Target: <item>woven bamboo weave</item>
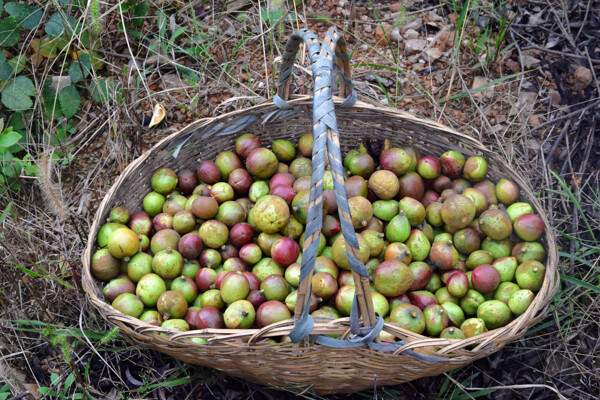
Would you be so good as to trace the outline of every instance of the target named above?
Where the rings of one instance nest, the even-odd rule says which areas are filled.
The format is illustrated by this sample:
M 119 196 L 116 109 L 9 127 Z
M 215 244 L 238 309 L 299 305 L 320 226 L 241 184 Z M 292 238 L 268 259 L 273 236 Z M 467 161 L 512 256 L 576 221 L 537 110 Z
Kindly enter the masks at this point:
M 358 146 L 365 137 L 390 140 L 394 146 L 414 146 L 424 155 L 438 156 L 449 150 L 458 150 L 466 156 L 481 155 L 488 160 L 488 178 L 495 182 L 504 177 L 519 185 L 521 201 L 529 202 L 547 225 L 541 241 L 547 251 L 545 280 L 528 310 L 505 326 L 464 340 L 430 338 L 404 330 L 389 322 L 382 328 L 407 344 L 392 352 L 375 351 L 364 347 L 340 349 L 326 347 L 307 340 L 299 345 L 290 343 L 270 344 L 266 339 L 287 336 L 294 328 L 295 319 L 274 324 L 261 329 L 208 329 L 185 332 L 174 332 L 150 325 L 113 309 L 103 298 L 102 283 L 92 277 L 90 270 L 91 257 L 96 250 L 96 234 L 113 207 L 123 205 L 133 211 L 142 210 L 142 198 L 151 190 L 150 175 L 158 169 L 166 166 L 176 171 L 185 168 L 194 169 L 202 160 L 213 160 L 220 151 L 233 149 L 236 138 L 243 133 L 252 133 L 259 136 L 265 145 L 279 138 L 294 141 L 313 130 L 312 96 L 300 96 L 288 101 L 290 109 L 282 110 L 271 102 L 217 117 L 196 121 L 180 131 L 164 139 L 126 168 L 106 195 L 98 210 L 88 237 L 88 244 L 82 256 L 82 277 L 84 289 L 91 304 L 111 325 L 119 327 L 121 334 L 135 344 L 161 352 L 188 363 L 210 367 L 272 387 L 286 388 L 300 392 L 309 389 L 318 394 L 354 392 L 375 385 L 391 385 L 446 372 L 494 353 L 508 343 L 524 335 L 527 329 L 543 317 L 557 288 L 558 276 L 557 266 L 558 250 L 545 212 L 522 176 L 511 169 L 499 155 L 486 148 L 477 140 L 440 124 L 416 117 L 408 113 L 358 100 L 352 108 L 336 108 L 342 153 Z M 343 339 L 350 335 L 349 318 L 336 319 L 316 319 L 311 334 L 340 334 Z M 409 350 L 424 354 L 444 357 L 446 361 L 426 361 L 409 354 Z M 199 344 L 189 341 L 193 337 L 207 338 L 208 344 Z M 336 106 L 344 103 L 344 98 L 333 97 Z

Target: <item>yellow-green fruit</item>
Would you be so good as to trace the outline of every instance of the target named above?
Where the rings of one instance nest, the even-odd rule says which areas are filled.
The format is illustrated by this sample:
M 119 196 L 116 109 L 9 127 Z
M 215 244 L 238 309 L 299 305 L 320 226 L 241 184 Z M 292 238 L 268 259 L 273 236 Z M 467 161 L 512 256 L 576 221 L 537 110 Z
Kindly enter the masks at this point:
M 348 258 L 346 252 L 346 243 L 344 237 L 340 235 L 333 244 L 332 249 L 332 254 L 333 260 L 336 264 L 339 267 L 346 270 L 350 270 Z M 368 244 L 364 238 L 359 234 L 355 234 L 359 244 L 359 251 L 360 257 L 359 261 L 364 264 L 368 261 L 370 254 L 370 248 Z
M 478 308 L 477 313 L 477 317 L 483 320 L 487 329 L 495 329 L 503 326 L 507 324 L 511 317 L 511 312 L 508 306 L 504 302 L 497 300 L 489 300 L 481 304 Z
M 518 266 L 515 274 L 517 283 L 521 289 L 528 289 L 534 291 L 539 290 L 542 286 L 544 280 L 545 270 L 545 266 L 541 263 L 537 261 L 527 261 Z
M 478 318 L 468 318 L 460 327 L 460 328 L 468 339 L 469 338 L 488 331 L 487 330 L 485 323 L 482 319 Z
M 111 255 L 116 258 L 130 257 L 134 255 L 138 252 L 140 243 L 139 239 L 136 233 L 130 229 L 125 227 L 115 230 L 109 237 L 107 247 Z

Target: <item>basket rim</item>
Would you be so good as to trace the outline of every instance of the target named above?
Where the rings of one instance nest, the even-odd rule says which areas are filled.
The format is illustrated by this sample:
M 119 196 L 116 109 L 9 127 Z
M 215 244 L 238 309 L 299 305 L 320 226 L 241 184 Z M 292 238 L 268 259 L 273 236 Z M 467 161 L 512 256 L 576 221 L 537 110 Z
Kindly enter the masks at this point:
M 529 196 L 530 203 L 543 220 L 545 225 L 544 236 L 547 242 L 547 260 L 545 264 L 546 270 L 543 285 L 536 295 L 526 314 L 517 317 L 505 326 L 465 339 L 448 339 L 432 338 L 403 329 L 393 323 L 385 322 L 384 330 L 393 331 L 405 338 L 406 344 L 394 352 L 395 355 L 411 349 L 434 346 L 447 346 L 438 350 L 432 354 L 449 356 L 452 360 L 463 359 L 471 361 L 477 358 L 477 352 L 487 344 L 504 336 L 508 336 L 501 346 L 525 334 L 529 327 L 544 316 L 550 304 L 550 300 L 559 288 L 558 261 L 558 251 L 555 237 L 548 221 L 546 214 L 539 201 L 526 182 L 516 174 L 500 156 L 488 149 L 477 139 L 466 135 L 440 123 L 415 116 L 405 111 L 371 103 L 369 99 L 360 96 L 352 108 L 381 113 L 430 127 L 456 137 L 474 150 L 484 153 L 489 163 L 514 173 L 519 189 L 525 189 Z M 214 122 L 258 112 L 278 109 L 271 100 L 252 107 L 238 110 L 218 116 L 195 121 L 178 131 L 164 138 L 153 146 L 150 150 L 131 162 L 121 173 L 110 189 L 106 193 L 98 209 L 88 236 L 86 247 L 82 255 L 82 285 L 87 299 L 112 324 L 118 323 L 130 325 L 138 332 L 145 335 L 151 342 L 157 333 L 168 337 L 171 342 L 181 344 L 177 340 L 195 337 L 208 337 L 208 346 L 218 340 L 219 345 L 229 345 L 233 347 L 240 347 L 240 343 L 229 343 L 219 339 L 251 338 L 250 343 L 241 347 L 259 349 L 266 347 L 255 339 L 288 334 L 295 318 L 260 329 L 210 329 L 176 332 L 151 325 L 133 317 L 120 313 L 104 300 L 96 295 L 92 287 L 100 282 L 91 276 L 90 262 L 95 246 L 95 236 L 101 223 L 100 219 L 102 212 L 112 200 L 112 196 L 125 178 L 139 165 L 152 156 L 153 152 L 181 137 L 192 128 L 198 129 Z M 334 320 L 315 320 L 315 326 L 312 333 L 349 335 L 349 317 Z M 312 95 L 295 95 L 287 102 L 293 106 L 312 106 Z M 341 104 L 345 98 L 333 96 L 335 104 Z M 290 343 L 280 343 L 269 347 L 288 347 Z M 457 355 L 449 354 L 456 350 L 469 355 Z M 187 340 L 186 345 L 205 346 Z M 325 347 L 311 342 L 310 346 Z

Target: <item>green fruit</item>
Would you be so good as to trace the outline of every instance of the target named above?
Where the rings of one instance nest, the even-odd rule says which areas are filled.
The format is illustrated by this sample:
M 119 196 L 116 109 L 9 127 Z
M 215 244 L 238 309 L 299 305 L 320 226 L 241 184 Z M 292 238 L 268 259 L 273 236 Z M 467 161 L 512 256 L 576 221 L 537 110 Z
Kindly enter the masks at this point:
M 400 304 L 393 309 L 390 314 L 390 322 L 399 325 L 399 327 L 418 334 L 424 333 L 426 327 L 425 318 L 422 311 L 417 307 L 411 304 Z
M 298 149 L 302 156 L 306 157 L 310 157 L 312 155 L 313 143 L 313 135 L 312 133 L 308 133 L 301 136 L 298 141 Z
M 163 229 L 153 235 L 150 244 L 150 248 L 153 254 L 156 254 L 161 251 L 165 250 L 170 247 L 174 249 L 177 248 L 180 240 L 180 235 L 175 231 L 171 229 Z
M 500 274 L 501 282 L 509 282 L 513 280 L 518 264 L 515 257 L 503 257 L 495 260 L 492 264 L 498 271 Z
M 489 300 L 480 305 L 477 310 L 477 317 L 483 320 L 488 330 L 501 327 L 507 324 L 510 320 L 511 316 L 511 312 L 508 306 L 504 302 L 497 300 Z
M 163 213 L 167 213 L 174 216 L 181 211 L 185 211 L 185 207 L 187 203 L 187 198 L 181 195 L 175 194 L 171 194 L 167 196 L 167 197 L 165 202 L 163 206 Z
M 254 308 L 250 302 L 245 300 L 238 300 L 228 306 L 223 315 L 223 319 L 226 327 L 230 329 L 249 329 L 254 323 L 256 314 Z
M 195 279 L 196 276 L 200 269 L 200 266 L 197 260 L 189 260 L 184 263 L 181 274 L 184 276 L 188 277 L 191 279 Z
M 390 242 L 403 242 L 409 237 L 411 228 L 409 221 L 405 214 L 401 212 L 391 220 L 388 224 L 385 231 L 386 239 Z
M 531 290 L 527 289 L 521 289 L 512 294 L 508 302 L 508 306 L 513 314 L 517 316 L 522 315 L 528 308 L 531 304 L 535 296 Z
M 389 310 L 389 303 L 385 296 L 384 296 L 380 293 L 376 292 L 372 292 L 371 294 L 373 306 L 375 313 L 376 313 L 383 317 L 388 315 Z
M 92 260 L 91 267 L 91 271 L 92 275 L 98 279 L 106 281 L 114 278 L 119 275 L 120 269 L 120 264 L 118 260 L 110 254 L 109 249 L 100 249 L 94 253 Z
M 347 170 L 349 170 L 350 160 L 353 156 L 360 153 L 357 149 L 353 149 L 349 151 L 344 158 L 343 163 L 344 168 Z
M 113 222 L 122 224 L 126 224 L 129 220 L 130 216 L 130 212 L 129 211 L 126 207 L 122 206 L 119 206 L 112 209 L 109 214 L 109 218 L 110 222 Z
M 178 179 L 177 174 L 172 170 L 168 168 L 161 168 L 154 173 L 151 178 L 151 185 L 153 190 L 161 194 L 166 195 L 170 193 L 177 188 Z
M 319 237 L 319 244 L 317 250 L 317 256 L 321 256 L 321 255 L 327 244 L 327 240 L 323 234 L 321 233 Z M 305 248 L 304 247 L 305 235 L 303 232 L 298 242 L 301 249 Z M 302 254 L 301 253 L 299 257 L 300 261 L 296 261 L 301 263 L 301 256 Z M 340 235 L 337 237 L 342 236 L 340 231 Z
M 311 176 L 312 170 L 312 163 L 310 159 L 302 157 L 298 157 L 292 161 L 290 165 L 290 173 L 297 179 L 306 176 Z
M 274 233 L 278 232 L 286 226 L 290 217 L 290 212 L 287 203 L 280 197 L 271 195 L 267 195 L 260 198 L 250 212 L 253 216 L 254 222 L 260 231 L 267 233 Z
M 442 303 L 450 302 L 458 305 L 459 303 L 459 298 L 451 295 L 449 292 L 447 287 L 441 287 L 435 292 L 435 296 L 439 304 L 444 304 Z
M 376 201 L 372 204 L 373 210 L 373 215 L 381 220 L 387 221 L 391 221 L 392 218 L 398 214 L 399 210 L 399 204 L 397 200 L 389 199 L 391 200 L 380 200 Z
M 529 261 L 533 261 L 544 262 L 546 258 L 546 252 L 543 246 L 538 242 L 524 242 L 516 244 L 512 249 L 510 254 L 516 258 L 518 263 L 523 263 Z
M 370 257 L 378 257 L 382 251 L 384 246 L 384 239 L 383 241 L 384 236 L 382 233 L 372 230 L 361 231 L 361 234 L 368 244 L 370 251 Z
M 486 177 L 487 171 L 488 166 L 486 161 L 483 157 L 479 156 L 472 156 L 467 159 L 463 168 L 463 176 L 467 179 L 474 182 L 478 182 L 482 180 Z
M 477 309 L 485 300 L 484 296 L 479 292 L 473 289 L 469 289 L 466 295 L 460 300 L 459 305 L 463 310 L 465 314 L 469 316 L 473 316 L 477 314 Z
M 221 296 L 220 290 L 216 289 L 209 289 L 203 293 L 195 299 L 194 305 L 197 305 L 203 308 L 209 307 L 213 307 L 221 310 L 225 307 L 225 303 Z
M 151 217 L 153 217 L 161 213 L 163 206 L 166 201 L 165 196 L 157 192 L 150 192 L 144 197 L 143 202 L 143 207 L 145 212 Z
M 467 228 L 458 231 L 454 234 L 453 239 L 453 243 L 457 250 L 461 253 L 465 255 L 469 255 L 480 247 L 480 240 L 479 236 L 475 230 L 471 228 Z
M 150 307 L 155 307 L 159 297 L 163 293 L 167 290 L 165 282 L 161 277 L 155 274 L 151 273 L 144 276 L 139 280 L 136 286 L 136 295 L 138 295 L 145 306 Z
M 152 258 L 152 268 L 155 273 L 164 279 L 172 279 L 180 275 L 183 267 L 183 258 L 180 253 L 175 250 L 168 248 L 167 249 L 159 252 Z
M 166 320 L 171 318 L 175 319 L 179 319 L 184 317 L 186 313 L 188 308 L 188 304 L 183 294 L 179 292 L 172 290 L 168 290 L 160 295 L 157 302 L 156 306 L 158 311 L 163 317 Z
M 425 290 L 430 291 L 428 292 L 434 293 L 439 289 L 441 288 L 443 284 L 442 282 L 439 274 L 434 272 L 431 277 L 427 283 L 426 287 L 425 285 Z
M 294 263 L 290 265 L 285 269 L 285 271 L 284 276 L 286 281 L 292 286 L 296 288 L 299 286 L 300 280 L 300 267 L 301 267 L 300 263 Z
M 373 215 L 373 209 L 371 203 L 364 197 L 356 196 L 348 199 L 348 204 L 351 216 L 352 223 L 355 229 L 361 229 L 365 227 Z
M 158 311 L 154 310 L 145 310 L 139 318 L 142 321 L 155 326 L 160 326 L 164 322 L 162 317 Z
M 518 202 L 514 203 L 507 207 L 506 211 L 509 215 L 512 224 L 522 215 L 534 213 L 533 207 L 529 204 L 524 202 Z
M 347 194 L 348 199 L 352 197 L 357 196 L 367 197 L 368 190 L 367 181 L 360 176 L 356 175 L 352 176 L 345 180 L 345 186 Z
M 411 253 L 411 259 L 414 261 L 421 261 L 425 260 L 428 256 L 430 251 L 431 245 L 429 241 L 423 232 L 417 229 L 413 229 L 405 243 L 409 249 Z
M 196 285 L 194 281 L 188 277 L 181 275 L 172 281 L 170 289 L 178 292 L 182 294 L 188 304 L 192 304 L 196 298 L 198 293 Z
M 199 230 L 199 234 L 205 246 L 215 249 L 219 248 L 224 245 L 227 241 L 229 236 L 229 231 L 226 225 L 219 221 L 215 220 L 209 220 L 202 224 Z
M 102 225 L 98 232 L 97 237 L 97 243 L 99 247 L 106 247 L 108 243 L 108 239 L 112 233 L 118 229 L 127 227 L 125 225 L 118 223 L 113 222 L 109 222 Z
M 373 159 L 369 154 L 365 153 L 357 153 L 350 157 L 348 164 L 348 170 L 354 175 L 358 175 L 368 180 L 371 175 L 375 170 L 375 163 Z
M 464 312 L 460 306 L 454 303 L 450 302 L 446 302 L 441 305 L 445 309 L 448 314 L 450 322 L 454 325 L 458 327 L 464 322 L 465 318 Z
M 541 263 L 537 261 L 526 261 L 518 266 L 515 275 L 517 283 L 521 289 L 528 289 L 532 291 L 536 291 L 541 288 L 544 280 L 545 272 L 545 266 Z
M 449 327 L 445 329 L 440 333 L 440 338 L 451 339 L 465 339 L 466 337 L 464 333 L 459 328 L 455 327 Z
M 275 139 L 272 144 L 272 151 L 276 156 L 278 160 L 286 163 L 292 161 L 295 157 L 297 152 L 296 148 L 293 143 L 287 140 L 281 139 Z
M 511 296 L 516 292 L 520 290 L 519 286 L 512 282 L 502 282 L 494 292 L 494 299 L 501 301 L 507 304 Z
M 474 270 L 477 266 L 487 264 L 491 264 L 494 259 L 490 251 L 484 250 L 476 250 L 469 255 L 465 261 L 466 268 L 470 270 Z
M 231 172 L 236 169 L 243 167 L 241 161 L 237 155 L 232 151 L 223 151 L 216 156 L 215 163 L 221 174 L 221 178 L 223 181 L 227 181 Z
M 439 242 L 446 242 L 448 241 L 452 242 L 453 240 L 453 235 L 449 233 L 445 232 L 443 232 L 436 235 L 435 236 L 432 243 Z
M 431 336 L 437 336 L 448 326 L 449 322 L 449 317 L 447 312 L 441 305 L 437 304 L 433 304 L 426 307 L 423 311 L 427 333 Z
M 506 205 L 510 205 L 514 203 L 518 199 L 519 195 L 519 190 L 516 184 L 508 179 L 502 179 L 497 182 L 495 191 L 497 197 L 500 202 Z
M 130 259 L 127 265 L 127 274 L 132 281 L 137 283 L 144 275 L 148 274 L 153 272 L 152 265 L 152 257 L 145 253 L 138 253 Z
M 414 277 L 411 269 L 402 262 L 395 260 L 388 260 L 380 264 L 375 270 L 373 276 L 373 281 L 378 292 L 386 296 L 391 297 L 398 296 L 406 292 L 410 288 L 413 283 Z
M 265 257 L 255 264 L 252 269 L 252 273 L 256 275 L 256 276 L 261 282 L 270 275 L 275 274 L 283 276 L 285 270 L 269 257 Z
M 260 289 L 264 294 L 267 301 L 273 300 L 283 302 L 290 292 L 287 282 L 283 276 L 278 274 L 273 274 L 266 277 L 262 280 L 260 285 Z M 313 278 L 318 275 L 319 274 L 314 274 Z M 337 284 L 336 287 L 337 290 Z
M 261 179 L 268 179 L 277 172 L 278 162 L 277 156 L 271 150 L 264 148 L 257 148 L 251 151 L 246 159 L 246 169 L 255 177 Z
M 138 252 L 140 243 L 139 239 L 136 233 L 128 228 L 124 227 L 116 230 L 109 235 L 107 246 L 108 250 L 113 257 L 118 258 L 130 257 L 134 255 Z
M 140 299 L 133 294 L 129 293 L 123 293 L 116 298 L 112 303 L 112 307 L 116 309 L 124 314 L 137 318 L 143 313 L 144 309 L 144 305 Z
M 448 225 L 454 228 L 459 229 L 467 227 L 471 222 L 475 216 L 475 206 L 471 199 L 463 195 L 457 194 L 445 200 L 442 205 L 441 214 L 443 221 Z
M 186 332 L 190 330 L 190 326 L 189 325 L 184 319 L 180 319 L 174 318 L 175 319 L 170 319 L 165 321 L 161 324 L 161 328 L 171 331 L 182 332 Z
M 479 226 L 483 233 L 490 238 L 496 240 L 502 240 L 507 238 L 512 232 L 512 224 L 509 215 L 505 211 L 498 209 L 489 209 L 482 213 L 479 218 Z
M 460 327 L 461 331 L 465 334 L 466 338 L 468 338 L 487 332 L 488 328 L 487 330 L 485 323 L 482 319 L 478 318 L 468 318 Z
M 426 209 L 426 218 L 427 222 L 433 226 L 438 227 L 444 225 L 444 222 L 441 215 L 441 211 L 443 204 L 437 201 L 428 205 Z
M 423 205 L 417 200 L 413 198 L 406 196 L 400 200 L 399 205 L 399 211 L 404 213 L 408 219 L 411 226 L 416 227 L 421 224 L 425 219 L 426 215 L 426 211 Z
M 216 200 L 219 205 L 227 201 L 233 200 L 235 196 L 235 193 L 231 185 L 226 182 L 216 182 L 211 188 L 210 195 Z
M 333 244 L 332 249 L 332 257 L 337 266 L 345 270 L 350 270 L 350 268 L 346 252 L 346 244 L 345 240 L 343 236 L 339 236 Z M 370 254 L 370 249 L 368 244 L 366 240 L 360 234 L 356 234 L 359 246 L 359 255 L 358 260 L 363 264 L 368 261 Z
M 243 273 L 239 272 L 229 272 L 223 279 L 220 286 L 221 297 L 225 303 L 230 304 L 236 301 L 241 300 L 246 298 L 250 290 L 249 282 L 246 278 Z
M 476 211 L 476 215 L 480 214 L 487 209 L 488 205 L 487 199 L 485 195 L 480 190 L 473 188 L 467 188 L 461 193 L 470 199 L 474 203 Z
M 489 251 L 494 259 L 502 258 L 510 256 L 513 245 L 513 242 L 508 238 L 501 240 L 494 240 L 488 237 L 481 242 L 481 249 Z

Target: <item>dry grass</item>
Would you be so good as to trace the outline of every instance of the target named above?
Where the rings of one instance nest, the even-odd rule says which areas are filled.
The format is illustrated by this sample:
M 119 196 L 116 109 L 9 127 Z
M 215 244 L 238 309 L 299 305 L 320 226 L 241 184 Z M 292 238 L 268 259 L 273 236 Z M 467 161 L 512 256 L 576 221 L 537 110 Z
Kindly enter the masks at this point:
M 95 398 L 245 398 L 295 398 L 292 394 L 277 392 L 231 378 L 219 372 L 192 367 L 144 349 L 131 347 L 89 308 L 79 287 L 79 259 L 96 206 L 122 169 L 156 141 L 197 119 L 268 101 L 278 60 L 291 24 L 283 21 L 270 25 L 256 5 L 231 12 L 218 12 L 216 5 L 204 11 L 208 17 L 200 20 L 196 2 L 179 8 L 162 1 L 150 1 L 151 13 L 137 30 L 144 41 L 118 32 L 117 27 L 132 16 L 121 8 L 123 3 L 100 3 L 99 21 L 105 27 L 97 39 L 106 67 L 97 74 L 114 79 L 123 89 L 108 92 L 111 100 L 102 105 L 87 99 L 75 118 L 77 131 L 61 144 L 51 140 L 57 122 L 46 118 L 37 104 L 28 124 L 41 123 L 44 137 L 28 136 L 29 151 L 44 173 L 39 177 L 22 176 L 23 188 L 18 194 L 2 188 L 0 210 L 9 210 L 0 223 L 0 319 L 2 359 L 0 363 L 0 382 L 9 382 L 11 396 L 49 385 L 52 371 L 62 376 L 59 389 L 70 371 L 77 378 L 69 393 L 80 392 Z M 600 217 L 599 150 L 596 129 L 599 116 L 597 109 L 598 91 L 585 98 L 572 95 L 568 104 L 557 108 L 548 102 L 547 84 L 556 85 L 556 78 L 545 73 L 556 59 L 548 59 L 533 72 L 537 90 L 523 87 L 525 78 L 498 82 L 490 98 L 479 99 L 467 90 L 475 74 L 498 79 L 497 67 L 470 69 L 477 59 L 463 47 L 453 63 L 425 60 L 424 68 L 440 66 L 438 72 L 455 79 L 436 84 L 433 74 L 424 75 L 409 67 L 398 43 L 385 46 L 365 39 L 360 27 L 366 23 L 357 18 L 358 29 L 344 32 L 355 46 L 353 75 L 361 92 L 376 99 L 444 123 L 475 136 L 504 156 L 511 166 L 529 178 L 548 212 L 562 246 L 561 273 L 592 285 L 598 284 L 600 254 L 598 248 Z M 494 399 L 533 398 L 557 398 L 557 391 L 568 398 L 588 399 L 598 395 L 600 388 L 600 336 L 598 291 L 572 281 L 564 281 L 547 317 L 521 339 L 494 355 L 445 376 L 426 378 L 395 387 L 360 393 L 350 397 L 403 398 L 410 392 L 417 398 L 467 399 L 482 395 Z M 546 28 L 558 33 L 576 54 L 583 32 L 558 23 L 562 17 L 554 10 L 567 10 L 565 2 L 540 2 L 557 20 Z M 332 22 L 347 30 L 347 16 L 318 23 L 314 14 L 325 20 L 327 10 L 307 10 L 304 2 L 292 26 L 309 26 L 322 34 Z M 157 129 L 150 130 L 143 125 L 156 102 L 165 105 L 168 119 Z M 69 56 L 64 52 L 36 72 L 38 87 L 47 78 L 60 73 L 59 61 Z M 299 66 L 294 84 L 298 93 L 312 91 L 306 63 Z M 401 18 L 411 20 L 443 7 L 416 2 Z M 523 57 L 521 48 L 532 35 L 525 27 L 514 26 L 510 33 L 519 40 L 517 57 Z M 524 90 L 537 95 L 529 110 L 520 103 Z M 371 75 L 403 83 L 386 86 L 367 78 Z M 591 1 L 579 5 L 582 27 L 586 20 Z M 382 22 L 396 23 L 384 14 L 385 5 L 374 3 Z M 467 91 L 467 98 L 444 102 L 447 94 Z M 193 38 L 197 53 L 192 58 L 182 52 L 189 49 Z M 175 40 L 172 35 L 185 25 L 189 28 Z M 550 172 L 551 168 L 566 183 L 564 187 Z M 80 14 L 81 21 L 88 21 L 89 15 Z M 541 121 L 532 125 L 531 114 Z M 164 11 L 164 31 L 159 12 Z M 55 153 L 59 162 L 48 162 Z M 28 49 L 31 36 L 22 45 Z M 580 51 L 577 56 L 591 58 Z

